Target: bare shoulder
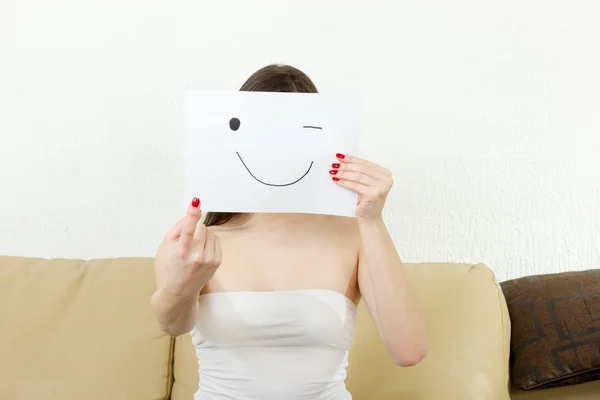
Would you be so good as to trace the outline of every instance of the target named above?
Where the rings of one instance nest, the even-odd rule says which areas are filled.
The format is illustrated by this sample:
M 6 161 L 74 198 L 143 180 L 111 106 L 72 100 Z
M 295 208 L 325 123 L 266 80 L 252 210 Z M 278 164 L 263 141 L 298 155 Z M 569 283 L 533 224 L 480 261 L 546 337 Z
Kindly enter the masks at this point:
M 350 217 L 326 216 L 322 220 L 322 224 L 315 224 L 316 228 L 323 232 L 325 232 L 329 238 L 336 238 L 345 242 L 345 247 L 349 245 L 357 250 L 360 249 L 361 243 L 359 227 L 356 218 Z
M 335 229 L 339 231 L 340 233 L 349 237 L 357 236 L 359 234 L 358 225 L 356 218 L 352 217 L 326 216 L 327 223 L 331 225 Z
M 354 237 L 359 234 L 358 225 L 356 218 L 350 217 L 345 217 L 329 215 L 311 215 L 310 219 L 307 221 L 312 228 L 313 229 L 325 232 L 329 234 L 334 234 L 337 236 L 343 236 L 347 238 Z

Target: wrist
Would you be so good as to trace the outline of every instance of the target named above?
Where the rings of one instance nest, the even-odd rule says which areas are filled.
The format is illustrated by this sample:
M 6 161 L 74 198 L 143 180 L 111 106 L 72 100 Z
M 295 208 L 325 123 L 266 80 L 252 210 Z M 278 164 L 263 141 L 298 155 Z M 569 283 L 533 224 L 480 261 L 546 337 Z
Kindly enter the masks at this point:
M 159 296 L 164 296 L 175 301 L 186 301 L 190 299 L 194 299 L 198 297 L 200 292 L 202 288 L 198 290 L 192 290 L 184 288 L 183 285 L 165 283 L 162 287 L 157 290 L 157 293 L 159 293 Z

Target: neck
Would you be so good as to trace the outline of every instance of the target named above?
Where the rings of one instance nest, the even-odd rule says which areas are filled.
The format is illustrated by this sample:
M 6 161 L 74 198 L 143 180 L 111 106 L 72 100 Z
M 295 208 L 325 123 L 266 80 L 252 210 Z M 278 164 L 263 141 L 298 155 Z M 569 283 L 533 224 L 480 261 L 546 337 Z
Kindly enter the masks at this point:
M 236 219 L 235 224 L 239 227 L 251 228 L 264 227 L 272 228 L 279 227 L 285 227 L 289 225 L 296 225 L 304 223 L 315 219 L 315 215 L 311 214 L 291 213 L 255 213 L 253 214 L 242 214 Z

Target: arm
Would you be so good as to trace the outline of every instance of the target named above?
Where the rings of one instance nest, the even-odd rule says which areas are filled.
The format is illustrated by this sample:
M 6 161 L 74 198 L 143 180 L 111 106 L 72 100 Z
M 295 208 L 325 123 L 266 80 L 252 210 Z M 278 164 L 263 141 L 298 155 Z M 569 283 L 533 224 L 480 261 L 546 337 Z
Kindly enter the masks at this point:
M 155 316 L 162 330 L 169 335 L 175 337 L 188 332 L 192 329 L 195 323 L 198 312 L 198 294 L 185 297 L 165 290 L 166 278 L 166 268 L 164 250 L 164 245 L 161 244 L 157 253 L 154 266 L 155 267 L 156 283 L 157 290 L 153 294 L 151 300 L 151 306 Z
M 382 339 L 388 351 L 396 363 L 401 366 L 412 366 L 417 364 L 427 355 L 427 337 L 425 324 L 418 298 L 404 268 L 390 236 L 382 219 L 373 220 L 359 220 L 359 227 L 362 245 L 359 257 L 358 278 L 360 291 Z
M 412 366 L 421 361 L 427 354 L 427 340 L 425 323 L 418 299 L 410 282 L 391 238 L 382 219 L 382 212 L 388 193 L 392 186 L 391 172 L 382 167 L 360 158 L 337 153 L 339 163 L 333 164 L 330 173 L 334 182 L 358 194 L 358 202 L 356 213 L 361 242 L 358 266 L 358 280 L 359 288 L 380 335 L 388 351 L 396 363 L 401 366 Z
M 197 321 L 198 311 L 198 297 L 205 284 L 211 279 L 221 262 L 221 250 L 219 238 L 199 221 L 202 214 L 199 208 L 199 200 L 195 199 L 190 206 L 186 216 L 175 225 L 166 236 L 157 253 L 155 260 L 156 289 L 151 299 L 151 306 L 154 314 L 162 330 L 171 336 L 177 336 L 189 332 Z

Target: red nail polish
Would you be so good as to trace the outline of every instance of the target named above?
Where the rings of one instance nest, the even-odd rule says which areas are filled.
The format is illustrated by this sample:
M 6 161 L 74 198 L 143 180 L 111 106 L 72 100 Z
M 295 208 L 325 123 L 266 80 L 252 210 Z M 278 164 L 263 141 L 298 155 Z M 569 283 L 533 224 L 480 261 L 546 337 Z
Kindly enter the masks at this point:
M 332 168 L 340 168 L 340 164 L 338 163 L 334 163 L 333 165 L 332 163 Z
M 338 153 L 337 152 L 336 157 L 340 159 L 344 159 L 345 157 L 345 155 L 340 153 Z
M 332 176 L 332 180 L 336 182 L 339 181 L 339 178 L 333 177 Z
M 336 170 L 331 170 L 328 172 L 332 175 L 338 174 L 336 173 L 339 171 Z
M 192 203 L 191 203 L 194 208 L 197 208 L 198 207 L 200 203 L 200 199 L 196 197 L 194 199 L 193 197 Z

